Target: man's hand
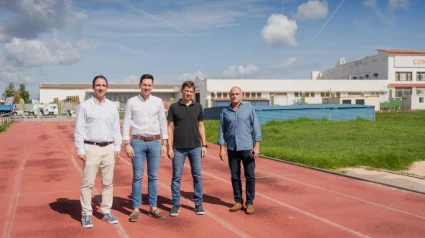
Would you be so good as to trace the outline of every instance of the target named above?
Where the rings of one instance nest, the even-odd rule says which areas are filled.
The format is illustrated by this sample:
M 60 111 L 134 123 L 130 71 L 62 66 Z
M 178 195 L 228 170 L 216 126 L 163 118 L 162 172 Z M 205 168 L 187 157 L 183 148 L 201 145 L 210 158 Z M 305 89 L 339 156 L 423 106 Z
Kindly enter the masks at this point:
M 82 155 L 78 155 L 78 159 L 79 158 L 84 161 L 86 161 L 87 157 L 86 154 L 80 154 Z
M 114 154 L 115 161 L 118 161 L 120 158 L 120 151 L 115 151 Z
M 223 161 L 227 160 L 227 155 L 226 150 L 224 146 L 220 146 L 219 158 Z
M 259 149 L 260 148 L 254 147 L 252 151 L 252 152 L 254 155 L 254 159 L 258 158 L 259 156 L 259 152 L 260 154 Z
M 131 145 L 130 144 L 126 144 L 126 145 L 125 147 L 127 156 L 132 159 L 134 158 L 134 151 Z
M 166 145 L 162 145 L 161 148 L 161 158 L 162 158 L 167 155 L 167 146 Z
M 174 158 L 174 153 L 172 148 L 169 148 L 168 151 L 168 158 L 171 160 L 175 159 Z
M 204 159 L 206 157 L 207 153 L 207 148 L 206 147 L 202 147 L 202 159 Z

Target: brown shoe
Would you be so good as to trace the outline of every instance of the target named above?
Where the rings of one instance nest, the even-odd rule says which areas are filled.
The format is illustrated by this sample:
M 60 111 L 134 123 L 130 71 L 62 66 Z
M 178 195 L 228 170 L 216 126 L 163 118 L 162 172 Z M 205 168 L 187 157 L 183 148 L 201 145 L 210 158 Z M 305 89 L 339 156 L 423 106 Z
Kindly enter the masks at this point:
M 157 219 L 162 220 L 166 218 L 166 216 L 162 214 L 160 210 L 158 209 L 153 210 L 155 211 L 149 210 L 149 216 L 150 216 Z
M 248 205 L 246 209 L 246 213 L 250 215 L 254 213 L 255 211 L 253 205 Z
M 134 222 L 138 221 L 139 218 L 141 214 L 139 213 L 141 212 L 135 211 L 134 211 L 130 214 L 129 219 L 130 222 Z
M 243 209 L 243 205 L 240 203 L 235 203 L 233 207 L 229 209 L 231 210 L 228 211 L 233 212 L 235 212 L 239 210 L 242 210 Z

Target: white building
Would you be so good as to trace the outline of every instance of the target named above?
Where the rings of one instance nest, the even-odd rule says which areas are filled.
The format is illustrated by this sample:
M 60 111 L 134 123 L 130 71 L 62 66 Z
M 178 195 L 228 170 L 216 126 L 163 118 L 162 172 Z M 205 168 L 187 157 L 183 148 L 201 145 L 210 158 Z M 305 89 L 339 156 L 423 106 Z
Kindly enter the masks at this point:
M 274 104 L 281 105 L 290 105 L 299 100 L 304 96 L 307 104 L 318 104 L 322 103 L 322 98 L 335 97 L 341 98 L 364 97 L 377 96 L 381 102 L 387 101 L 391 98 L 401 99 L 403 96 L 425 92 L 425 51 L 413 50 L 378 50 L 378 54 L 373 56 L 366 57 L 358 60 L 346 63 L 344 59 L 340 59 L 334 68 L 321 72 L 313 71 L 311 79 L 305 80 L 248 79 L 199 79 L 195 80 L 201 98 L 205 98 L 207 100 L 200 102 L 207 106 L 220 106 L 227 102 L 228 98 L 228 92 L 232 86 L 238 86 L 242 88 L 245 100 L 265 100 L 274 101 Z
M 40 92 L 40 102 L 43 103 L 54 102 L 56 98 L 59 101 L 65 100 L 69 97 L 78 97 L 80 102 L 81 102 L 91 97 L 93 94 L 92 84 L 46 84 L 42 83 L 39 87 Z M 141 90 L 137 84 L 108 84 L 108 90 L 106 96 L 109 99 L 113 101 L 120 102 L 122 108 L 128 99 L 139 94 Z M 162 84 L 155 84 L 152 90 L 152 94 L 161 98 L 165 102 L 170 102 L 171 99 L 180 97 L 180 85 Z
M 194 79 L 196 87 L 194 99 L 199 102 L 205 107 L 222 106 L 227 104 L 229 100 L 228 94 L 232 86 L 238 86 L 244 91 L 244 99 L 258 105 L 291 105 L 304 98 L 307 104 L 322 104 L 322 98 L 336 97 L 341 98 L 366 97 L 378 97 L 381 102 L 387 101 L 391 98 L 401 99 L 403 96 L 420 94 L 425 92 L 425 51 L 413 50 L 378 50 L 377 55 L 366 57 L 346 63 L 344 59 L 340 59 L 334 68 L 320 72 L 312 72 L 310 79 L 301 80 L 287 79 L 230 79 L 198 78 Z M 81 102 L 92 95 L 91 84 L 40 84 L 40 100 L 43 103 L 51 102 L 56 98 L 63 101 L 68 96 L 79 96 Z M 137 84 L 110 84 L 107 95 L 109 99 L 125 103 L 129 97 L 137 95 L 140 91 Z M 179 98 L 180 84 L 172 85 L 166 85 L 154 84 L 153 94 L 162 98 L 165 102 L 169 102 L 172 97 L 175 101 Z
M 385 91 L 389 91 L 389 96 L 400 99 L 404 96 L 417 94 L 421 92 L 425 92 L 425 50 L 406 50 L 384 49 L 379 49 L 377 55 L 366 57 L 347 63 L 345 63 L 345 59 L 340 59 L 334 68 L 320 72 L 316 72 L 317 79 L 336 79 L 359 80 L 382 80 L 385 84 Z

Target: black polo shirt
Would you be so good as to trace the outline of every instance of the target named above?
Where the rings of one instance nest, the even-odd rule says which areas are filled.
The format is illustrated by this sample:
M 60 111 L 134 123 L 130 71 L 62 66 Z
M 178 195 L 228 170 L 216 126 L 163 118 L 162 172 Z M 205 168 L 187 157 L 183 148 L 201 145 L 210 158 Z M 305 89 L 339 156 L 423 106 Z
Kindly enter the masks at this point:
M 171 105 L 168 112 L 168 121 L 173 122 L 174 126 L 173 148 L 195 148 L 201 146 L 201 140 L 199 130 L 199 121 L 203 121 L 203 110 L 202 105 L 192 100 L 192 103 L 188 106 L 186 106 L 181 99 L 179 101 Z

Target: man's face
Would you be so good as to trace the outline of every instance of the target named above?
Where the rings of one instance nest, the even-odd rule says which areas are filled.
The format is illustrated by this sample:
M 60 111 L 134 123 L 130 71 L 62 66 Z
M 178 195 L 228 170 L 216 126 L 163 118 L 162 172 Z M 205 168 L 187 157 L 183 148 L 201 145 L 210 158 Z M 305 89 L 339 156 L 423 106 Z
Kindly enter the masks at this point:
M 238 88 L 233 88 L 230 92 L 229 97 L 230 95 L 230 99 L 232 103 L 239 103 L 241 101 L 242 97 L 242 91 Z
M 99 98 L 97 99 L 104 97 L 107 91 L 108 86 L 106 80 L 102 78 L 97 78 L 93 86 L 94 94 L 95 98 Z
M 142 96 L 147 97 L 151 94 L 151 91 L 153 87 L 153 83 L 152 79 L 146 78 L 147 79 L 143 79 L 139 86 L 140 87 Z
M 194 92 L 194 88 L 185 87 L 181 90 L 182 96 L 186 101 L 190 100 L 193 96 Z

